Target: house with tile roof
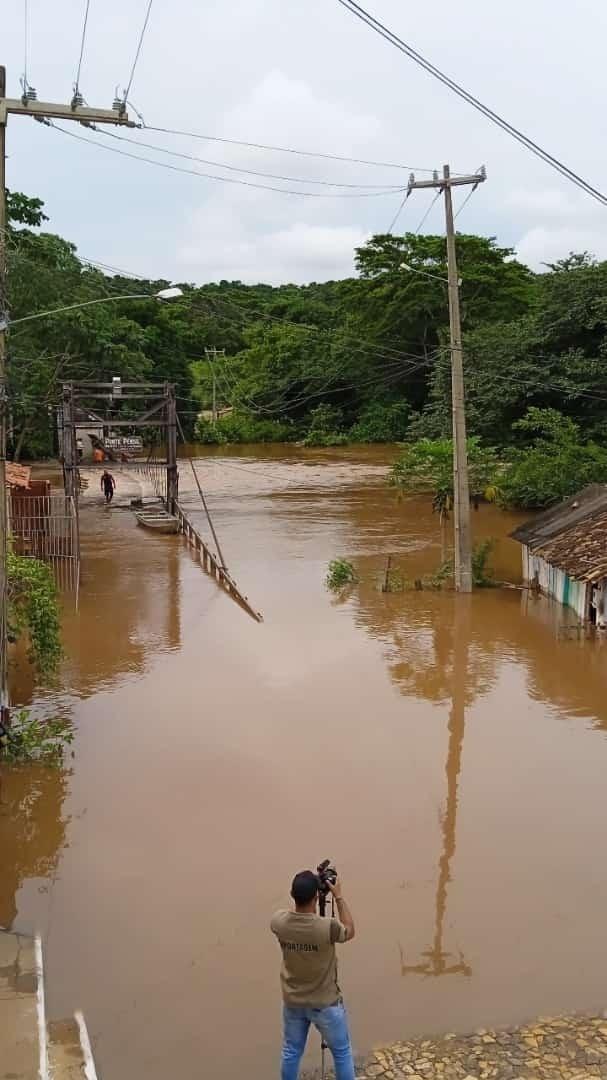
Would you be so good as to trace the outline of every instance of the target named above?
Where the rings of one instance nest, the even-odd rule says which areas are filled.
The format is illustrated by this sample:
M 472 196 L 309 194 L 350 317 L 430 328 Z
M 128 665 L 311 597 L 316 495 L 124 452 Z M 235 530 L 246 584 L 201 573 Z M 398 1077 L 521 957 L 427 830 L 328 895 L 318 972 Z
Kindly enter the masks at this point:
M 536 516 L 516 529 L 510 536 L 522 544 L 523 575 L 524 581 L 573 609 L 580 618 L 607 630 L 607 485 L 592 484 L 560 504 Z

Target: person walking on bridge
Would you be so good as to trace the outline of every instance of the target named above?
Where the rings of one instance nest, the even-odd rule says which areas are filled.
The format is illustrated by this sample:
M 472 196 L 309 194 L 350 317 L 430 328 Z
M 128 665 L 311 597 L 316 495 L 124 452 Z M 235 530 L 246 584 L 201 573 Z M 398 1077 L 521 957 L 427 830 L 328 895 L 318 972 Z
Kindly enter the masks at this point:
M 101 489 L 105 497 L 106 503 L 109 504 L 112 500 L 116 484 L 113 475 L 106 470 L 105 469 L 101 477 Z

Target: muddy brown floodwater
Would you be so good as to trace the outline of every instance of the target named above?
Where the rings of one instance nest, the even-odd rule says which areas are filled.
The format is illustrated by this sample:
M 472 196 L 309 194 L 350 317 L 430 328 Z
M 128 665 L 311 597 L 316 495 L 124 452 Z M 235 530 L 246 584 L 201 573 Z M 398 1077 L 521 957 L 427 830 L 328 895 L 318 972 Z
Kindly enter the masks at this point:
M 276 1074 L 279 1034 L 278 950 L 267 929 L 270 913 L 284 902 L 292 872 L 330 856 L 336 860 L 357 921 L 357 940 L 342 951 L 341 969 L 357 1050 L 415 1034 L 510 1024 L 538 1014 L 604 1008 L 607 865 L 604 856 L 607 755 L 607 651 L 600 640 L 579 638 L 572 619 L 551 603 L 514 590 L 481 590 L 468 599 L 427 591 L 385 595 L 376 587 L 389 553 L 410 578 L 432 569 L 441 557 L 437 522 L 426 500 L 397 501 L 383 480 L 390 449 L 316 452 L 277 448 L 207 454 L 199 463 L 230 569 L 266 619 L 258 626 L 205 575 L 179 537 L 155 537 L 137 528 L 129 510 L 88 504 L 82 514 L 83 571 L 78 613 L 66 599 L 66 658 L 60 687 L 34 696 L 40 708 L 72 716 L 77 731 L 73 758 L 63 772 L 26 769 L 3 773 L 0 800 L 0 923 L 42 931 L 46 948 L 50 1015 L 58 1018 L 84 1008 L 101 1074 L 112 1080 L 265 1078 Z M 473 519 L 476 537 L 497 537 L 497 576 L 517 582 L 521 551 L 506 536 L 520 518 L 483 506 Z M 334 599 L 322 584 L 328 561 L 338 555 L 354 560 L 363 581 L 348 594 Z M 183 498 L 203 527 L 191 476 L 181 469 Z

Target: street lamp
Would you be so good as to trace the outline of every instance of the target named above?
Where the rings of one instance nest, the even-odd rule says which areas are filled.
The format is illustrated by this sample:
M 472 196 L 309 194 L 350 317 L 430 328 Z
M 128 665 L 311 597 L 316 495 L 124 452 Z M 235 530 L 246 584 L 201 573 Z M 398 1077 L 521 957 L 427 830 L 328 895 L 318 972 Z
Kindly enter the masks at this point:
M 156 299 L 162 303 L 183 296 L 183 292 L 179 287 L 173 286 L 161 290 L 154 294 L 115 295 L 69 305 L 19 318 L 10 321 L 4 316 L 0 318 L 0 333 L 15 325 L 28 321 L 92 305 L 116 301 Z

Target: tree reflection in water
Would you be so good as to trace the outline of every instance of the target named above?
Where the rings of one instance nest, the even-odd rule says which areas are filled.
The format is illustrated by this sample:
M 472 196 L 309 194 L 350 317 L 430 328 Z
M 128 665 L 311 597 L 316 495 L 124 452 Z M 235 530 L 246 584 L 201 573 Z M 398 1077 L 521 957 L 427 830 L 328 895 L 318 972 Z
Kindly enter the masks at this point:
M 69 774 L 68 770 L 35 765 L 9 767 L 0 765 L 0 842 L 1 862 L 0 885 L 0 925 L 10 929 L 18 913 L 17 894 L 23 883 L 30 878 L 50 878 L 56 870 L 61 852 L 66 843 L 66 831 L 69 820 L 62 815 Z

